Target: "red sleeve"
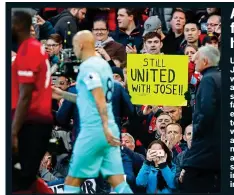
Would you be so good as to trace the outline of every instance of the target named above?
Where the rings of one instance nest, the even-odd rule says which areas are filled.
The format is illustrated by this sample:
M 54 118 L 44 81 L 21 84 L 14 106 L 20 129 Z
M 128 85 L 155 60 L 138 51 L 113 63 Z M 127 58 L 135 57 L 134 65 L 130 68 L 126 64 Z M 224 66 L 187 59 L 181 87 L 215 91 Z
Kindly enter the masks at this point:
M 188 71 L 188 83 L 190 83 L 191 79 L 192 76 L 195 70 L 195 64 L 193 62 L 189 62 Z
M 26 48 L 23 50 L 21 50 L 21 53 L 17 55 L 17 75 L 19 83 L 34 83 L 36 79 L 36 75 L 39 70 L 39 67 L 41 63 L 42 57 L 41 50 L 40 52 L 40 47 L 36 46 L 28 46 L 28 48 Z

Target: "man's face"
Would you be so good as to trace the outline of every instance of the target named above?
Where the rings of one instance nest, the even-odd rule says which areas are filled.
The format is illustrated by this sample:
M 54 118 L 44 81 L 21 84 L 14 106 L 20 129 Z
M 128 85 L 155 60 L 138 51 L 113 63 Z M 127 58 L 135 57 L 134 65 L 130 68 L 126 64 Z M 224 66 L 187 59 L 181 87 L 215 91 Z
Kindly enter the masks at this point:
M 191 125 L 187 127 L 186 126 L 185 132 L 185 136 L 184 134 L 183 139 L 187 142 L 188 148 L 191 148 L 192 138 L 192 126 Z
M 145 48 L 147 52 L 147 53 L 152 54 L 160 54 L 160 51 L 162 47 L 162 43 L 158 37 L 154 37 L 150 39 L 147 39 L 145 42 Z
M 131 21 L 132 19 L 133 21 L 133 16 L 129 16 L 126 11 L 127 10 L 123 8 L 118 10 L 117 19 L 119 28 L 123 29 L 127 29 Z
M 208 19 L 207 24 L 207 32 L 208 34 L 211 33 L 215 32 L 215 30 L 220 23 L 219 18 L 218 16 L 212 16 Z
M 208 8 L 206 9 L 208 14 L 211 15 L 209 14 L 215 13 L 217 8 Z
M 115 74 L 114 72 L 113 77 L 113 79 L 119 82 L 122 82 L 122 79 L 120 75 L 119 74 Z
M 161 115 L 157 118 L 156 122 L 156 126 L 157 130 L 160 135 L 165 134 L 166 129 L 165 129 L 168 124 L 173 122 L 172 121 L 172 120 L 170 116 L 168 115 Z
M 76 15 L 77 20 L 80 22 L 82 22 L 85 18 L 87 10 L 86 8 L 81 8 L 83 9 L 79 9 Z
M 62 76 L 58 78 L 58 86 L 57 87 L 64 91 L 66 91 L 69 86 L 69 83 L 65 77 Z
M 108 34 L 109 32 L 106 26 L 106 23 L 102 21 L 98 21 L 94 23 L 92 33 L 93 31 L 94 38 L 95 36 L 96 41 L 104 41 L 108 38 Z
M 183 30 L 185 23 L 185 14 L 181 12 L 175 12 L 173 15 L 170 23 L 173 30 L 174 31 L 183 31 Z
M 173 122 L 176 122 L 180 120 L 182 116 L 182 109 L 181 107 L 165 106 L 163 107 L 164 111 L 165 112 L 170 115 L 171 119 L 172 117 Z
M 196 51 L 193 47 L 187 46 L 184 52 L 186 56 L 187 54 L 189 58 L 189 61 L 192 61 L 193 57 L 196 52 Z
M 168 126 L 167 125 L 166 132 L 166 140 L 170 141 L 170 143 L 174 146 L 179 143 L 180 143 L 180 142 L 182 138 L 182 131 L 178 125 L 172 124 Z
M 133 151 L 134 151 L 135 147 L 135 145 L 132 141 L 129 136 L 123 136 L 122 139 L 122 146 L 126 147 Z
M 51 50 L 53 54 L 58 55 L 59 55 L 60 50 L 62 49 L 62 45 L 58 43 L 57 43 L 53 40 L 52 39 L 48 39 L 46 43 L 46 47 L 49 48 L 51 49 L 49 50 Z
M 197 52 L 194 57 L 195 69 L 197 72 L 202 72 L 204 69 L 206 64 L 207 64 L 205 60 L 202 58 L 199 52 Z
M 185 25 L 184 32 L 185 39 L 187 42 L 192 44 L 193 43 L 197 42 L 199 38 L 200 32 L 197 27 L 196 24 L 190 23 L 189 23 Z

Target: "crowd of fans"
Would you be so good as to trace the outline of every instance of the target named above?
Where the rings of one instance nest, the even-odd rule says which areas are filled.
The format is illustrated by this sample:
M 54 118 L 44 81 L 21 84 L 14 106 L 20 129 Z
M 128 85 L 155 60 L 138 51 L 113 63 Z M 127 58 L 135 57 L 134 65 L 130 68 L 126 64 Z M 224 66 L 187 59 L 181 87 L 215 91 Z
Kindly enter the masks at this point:
M 192 115 L 194 110 L 196 89 L 202 77 L 200 73 L 195 71 L 195 65 L 193 57 L 200 47 L 206 45 L 211 45 L 221 50 L 221 14 L 219 8 L 146 8 L 142 9 L 124 8 L 46 8 L 42 9 L 28 9 L 32 14 L 35 20 L 31 29 L 31 36 L 41 41 L 50 57 L 51 68 L 55 64 L 60 64 L 62 49 L 71 47 L 71 41 L 67 40 L 68 20 L 70 24 L 69 31 L 72 38 L 79 30 L 91 30 L 96 40 L 96 53 L 109 63 L 112 68 L 114 81 L 115 79 L 112 101 L 114 116 L 121 132 L 121 151 L 126 180 L 135 193 L 167 193 L 180 192 L 184 173 L 183 162 L 186 151 L 190 149 L 192 142 Z M 188 82 L 189 90 L 185 95 L 189 105 L 182 107 L 177 106 L 143 105 L 133 105 L 128 93 L 127 72 L 127 55 L 131 53 L 142 54 L 146 53 L 151 54 L 188 55 L 189 59 L 188 68 Z M 79 119 L 76 105 L 66 100 L 53 100 L 54 127 L 50 147 L 41 162 L 38 174 L 49 186 L 63 183 L 68 171 L 70 158 L 73 144 L 79 133 Z M 56 77 L 53 84 L 63 90 L 82 95 L 77 92 L 75 86 L 75 79 L 64 73 Z M 97 192 L 111 193 L 111 188 L 101 176 L 96 179 Z M 12 56 L 14 56 L 18 46 L 13 43 Z M 159 150 L 163 152 L 163 157 L 155 153 Z

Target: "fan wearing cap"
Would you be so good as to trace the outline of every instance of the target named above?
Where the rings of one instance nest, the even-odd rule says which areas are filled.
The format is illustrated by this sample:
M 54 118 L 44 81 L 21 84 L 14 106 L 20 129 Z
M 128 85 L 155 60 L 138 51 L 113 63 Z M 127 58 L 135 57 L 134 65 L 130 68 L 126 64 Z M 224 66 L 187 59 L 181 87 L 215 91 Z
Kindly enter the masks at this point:
M 144 26 L 144 31 L 143 35 L 144 37 L 147 33 L 152 32 L 156 32 L 161 35 L 161 39 L 162 41 L 165 37 L 165 36 L 162 31 L 161 20 L 157 17 L 159 16 L 152 16 L 150 17 L 145 21 Z
M 203 40 L 202 46 L 203 45 L 204 46 L 211 45 L 217 48 L 219 47 L 219 42 L 218 37 L 211 33 L 207 35 Z

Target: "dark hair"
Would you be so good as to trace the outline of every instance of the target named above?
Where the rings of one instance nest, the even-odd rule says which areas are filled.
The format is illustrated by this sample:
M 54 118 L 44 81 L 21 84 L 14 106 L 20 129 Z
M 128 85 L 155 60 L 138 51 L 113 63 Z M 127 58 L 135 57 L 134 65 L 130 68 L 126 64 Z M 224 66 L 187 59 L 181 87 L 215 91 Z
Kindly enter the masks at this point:
M 48 39 L 52 39 L 53 40 L 57 43 L 62 44 L 62 37 L 58 34 L 51 34 Z
M 172 15 L 171 19 L 172 19 L 175 13 L 178 12 L 183 13 L 185 17 L 185 21 L 186 19 L 186 14 L 183 9 L 179 8 L 175 8 L 172 12 L 172 13 L 171 17 Z
M 106 18 L 98 17 L 94 19 L 93 24 L 94 26 L 94 23 L 99 22 L 104 22 L 106 25 L 106 29 L 109 30 L 109 26 L 107 21 Z
M 133 15 L 134 19 L 137 15 L 137 12 L 135 8 L 118 8 L 121 9 L 125 9 L 127 14 L 129 15 L 127 16 Z
M 155 32 L 148 32 L 148 34 L 147 32 L 143 38 L 144 42 L 145 42 L 149 39 L 156 37 L 160 40 L 161 43 L 161 35 L 159 33 Z
M 194 50 L 198 51 L 198 47 L 195 46 L 191 44 L 187 44 L 184 49 L 184 54 L 185 52 L 185 51 L 188 47 L 192 47 Z
M 30 33 L 30 29 L 32 24 L 32 17 L 29 13 L 22 11 L 16 11 L 13 13 L 12 20 L 12 24 L 15 25 L 19 25 L 23 31 L 28 32 L 26 33 Z
M 167 130 L 168 126 L 173 125 L 175 125 L 179 127 L 181 131 L 181 135 L 182 133 L 182 128 L 180 124 L 176 123 L 169 123 L 165 128 L 167 132 Z
M 191 21 L 187 21 L 185 25 L 186 26 L 188 24 L 195 24 L 198 30 L 200 30 L 200 26 L 197 21 L 195 21 L 189 20 Z
M 167 157 L 166 162 L 169 168 L 173 167 L 172 166 L 172 157 L 171 152 L 164 142 L 163 142 L 160 140 L 156 140 L 152 142 L 151 142 L 148 147 L 149 150 L 154 144 L 158 144 L 161 145 L 162 149 L 164 150 L 167 155 Z M 161 170 L 159 170 L 157 176 L 158 183 L 157 184 L 157 189 L 161 190 L 159 191 L 163 190 L 163 189 L 168 187 L 168 186 L 163 176 L 162 175 Z
M 64 77 L 68 83 L 71 83 L 72 79 L 69 77 L 67 76 L 69 75 L 63 74 L 62 74 L 57 77 Z

